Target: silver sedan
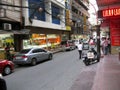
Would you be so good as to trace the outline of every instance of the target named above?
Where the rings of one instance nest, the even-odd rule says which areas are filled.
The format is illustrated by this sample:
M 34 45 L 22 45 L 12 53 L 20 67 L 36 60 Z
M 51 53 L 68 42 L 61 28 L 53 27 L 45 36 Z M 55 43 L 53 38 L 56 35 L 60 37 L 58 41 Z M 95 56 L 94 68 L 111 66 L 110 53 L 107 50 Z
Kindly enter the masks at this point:
M 24 49 L 22 50 L 18 53 L 14 55 L 13 62 L 18 65 L 25 64 L 29 64 L 34 65 L 38 64 L 36 63 L 42 61 L 49 59 L 50 61 L 53 57 L 53 53 L 49 51 L 45 50 L 41 48 L 32 48 L 28 49 Z

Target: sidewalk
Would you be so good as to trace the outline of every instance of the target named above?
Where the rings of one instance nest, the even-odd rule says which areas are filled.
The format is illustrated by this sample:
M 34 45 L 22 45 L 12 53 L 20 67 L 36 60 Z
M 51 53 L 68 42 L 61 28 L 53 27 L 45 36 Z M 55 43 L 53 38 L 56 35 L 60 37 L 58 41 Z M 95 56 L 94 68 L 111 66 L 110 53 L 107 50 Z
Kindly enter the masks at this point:
M 98 66 L 97 72 L 95 77 L 94 82 L 92 89 L 93 90 L 120 90 L 120 62 L 118 58 L 118 55 L 108 55 L 104 57 L 101 61 Z
M 49 50 L 54 54 L 60 52 L 62 52 L 62 48 L 56 48 L 58 49 Z
M 71 90 L 120 90 L 120 61 L 118 59 L 118 55 L 107 55 L 105 56 L 103 57 L 105 58 L 101 58 L 100 62 L 86 67 L 80 74 L 77 78 L 74 83 L 70 89 Z

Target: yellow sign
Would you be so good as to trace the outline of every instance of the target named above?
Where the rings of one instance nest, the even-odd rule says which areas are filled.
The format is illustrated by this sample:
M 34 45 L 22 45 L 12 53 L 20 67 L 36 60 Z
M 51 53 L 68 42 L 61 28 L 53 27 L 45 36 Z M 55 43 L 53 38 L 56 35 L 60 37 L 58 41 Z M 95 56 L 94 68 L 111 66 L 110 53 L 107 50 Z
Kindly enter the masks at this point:
M 85 32 L 86 29 L 87 31 L 86 22 L 86 16 L 84 14 L 84 28 L 83 26 Z
M 86 25 L 83 26 L 85 32 L 86 28 L 87 29 Z
M 71 24 L 70 21 L 71 21 L 70 18 L 70 10 L 66 10 L 66 25 L 70 25 Z
M 86 24 L 86 16 L 84 14 L 84 24 Z
M 66 26 L 66 30 L 71 31 L 71 27 L 70 26 Z

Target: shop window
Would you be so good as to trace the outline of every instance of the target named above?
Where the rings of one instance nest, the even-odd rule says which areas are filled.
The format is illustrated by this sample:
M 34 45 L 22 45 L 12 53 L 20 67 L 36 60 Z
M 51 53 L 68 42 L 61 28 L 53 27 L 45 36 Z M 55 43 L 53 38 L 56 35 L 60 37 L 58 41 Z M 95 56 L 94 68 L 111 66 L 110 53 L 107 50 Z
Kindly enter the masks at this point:
M 59 20 L 58 16 L 60 13 L 60 8 L 54 4 L 52 4 L 52 23 L 56 24 L 60 24 L 60 18 Z
M 43 48 L 50 47 L 54 45 L 55 46 L 59 45 L 61 40 L 59 35 L 53 34 L 47 34 L 49 35 L 41 34 L 32 34 L 30 39 L 28 40 L 23 40 L 23 45 L 24 43 L 23 47 L 24 46 L 23 48 L 34 47 L 39 47 Z

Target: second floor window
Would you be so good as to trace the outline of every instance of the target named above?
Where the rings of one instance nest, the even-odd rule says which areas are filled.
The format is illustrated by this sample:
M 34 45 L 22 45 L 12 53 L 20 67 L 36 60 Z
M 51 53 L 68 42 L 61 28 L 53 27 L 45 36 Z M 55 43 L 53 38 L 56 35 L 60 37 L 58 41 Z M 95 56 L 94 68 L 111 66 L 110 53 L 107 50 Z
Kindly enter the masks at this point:
M 56 6 L 53 4 L 52 5 L 52 23 L 56 24 L 60 24 L 60 20 L 58 16 L 60 13 L 60 8 Z
M 43 21 L 45 21 L 45 14 L 44 7 L 45 9 L 44 0 L 29 0 L 29 8 L 30 6 L 29 12 L 29 16 L 31 19 L 35 19 Z M 43 9 L 41 10 L 43 11 L 39 11 L 39 8 Z

